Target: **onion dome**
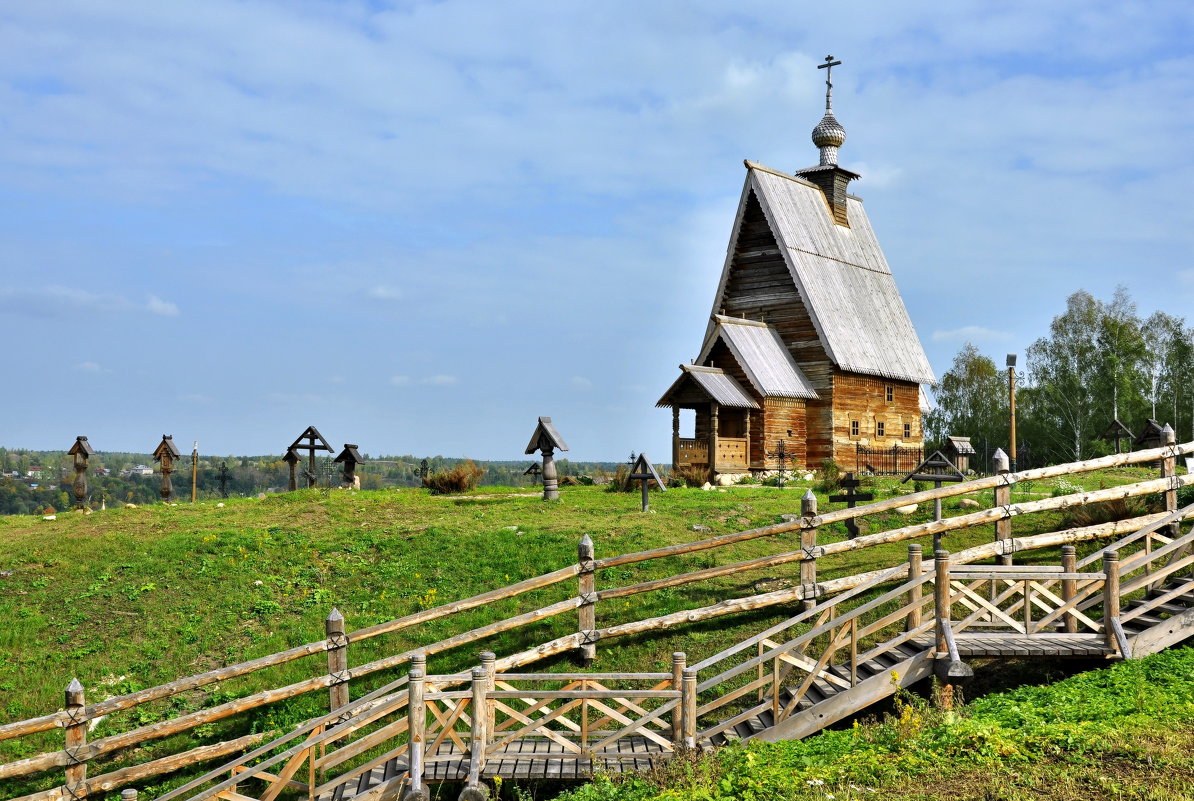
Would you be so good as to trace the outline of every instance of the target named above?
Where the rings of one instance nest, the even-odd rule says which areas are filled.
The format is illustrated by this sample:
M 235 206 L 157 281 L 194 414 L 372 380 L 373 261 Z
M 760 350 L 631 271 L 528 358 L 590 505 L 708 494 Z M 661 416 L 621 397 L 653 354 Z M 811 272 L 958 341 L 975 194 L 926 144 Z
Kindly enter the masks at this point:
M 837 150 L 845 142 L 846 134 L 844 127 L 836 120 L 832 110 L 827 110 L 820 122 L 814 128 L 811 135 L 814 145 L 820 149 L 820 164 L 824 166 L 837 164 Z

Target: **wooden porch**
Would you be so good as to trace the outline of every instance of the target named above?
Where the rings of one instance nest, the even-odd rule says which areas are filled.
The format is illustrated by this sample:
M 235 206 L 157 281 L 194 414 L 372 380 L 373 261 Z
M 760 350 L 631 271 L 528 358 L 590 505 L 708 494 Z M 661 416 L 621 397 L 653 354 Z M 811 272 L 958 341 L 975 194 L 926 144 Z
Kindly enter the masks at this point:
M 745 437 L 716 437 L 716 459 L 713 470 L 718 473 L 744 472 L 750 469 L 749 452 L 749 440 Z M 675 442 L 676 457 L 674 462 L 677 467 L 691 467 L 701 469 L 709 469 L 709 439 L 683 438 L 676 437 Z

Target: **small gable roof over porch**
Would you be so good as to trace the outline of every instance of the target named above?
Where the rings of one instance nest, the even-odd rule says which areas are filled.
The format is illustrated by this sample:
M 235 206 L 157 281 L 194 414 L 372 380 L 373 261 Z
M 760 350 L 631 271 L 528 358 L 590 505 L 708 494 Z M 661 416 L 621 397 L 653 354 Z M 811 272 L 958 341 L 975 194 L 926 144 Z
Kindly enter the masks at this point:
M 764 397 L 781 397 L 811 399 L 818 397 L 810 382 L 794 360 L 775 329 L 763 322 L 713 315 L 716 326 L 707 340 L 697 361 L 702 364 L 707 360 L 713 347 L 719 339 L 725 343 L 757 392 Z
M 734 378 L 720 368 L 691 365 L 680 365 L 681 375 L 664 394 L 657 403 L 657 407 L 682 406 L 685 390 L 693 390 L 710 400 L 727 407 L 757 409 L 759 405 Z

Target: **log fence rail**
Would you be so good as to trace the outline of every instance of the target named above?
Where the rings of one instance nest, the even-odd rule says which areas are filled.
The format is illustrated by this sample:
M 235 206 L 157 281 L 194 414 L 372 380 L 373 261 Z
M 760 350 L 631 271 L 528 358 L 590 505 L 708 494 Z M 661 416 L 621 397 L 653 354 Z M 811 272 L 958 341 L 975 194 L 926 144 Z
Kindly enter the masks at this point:
M 814 500 L 797 520 L 639 552 L 597 558 L 586 535 L 575 564 L 465 599 L 350 632 L 336 609 L 325 622 L 325 639 L 125 695 L 86 704 L 83 686 L 72 682 L 62 711 L 0 726 L 0 741 L 63 729 L 63 748 L 0 765 L 0 781 L 62 769 L 63 785 L 23 797 L 29 801 L 85 797 L 250 749 L 233 767 L 221 766 L 228 783 L 217 794 L 259 775 L 279 787 L 304 785 L 315 794 L 314 776 L 365 759 L 396 738 L 410 737 L 406 674 L 351 702 L 350 685 L 361 678 L 577 610 L 577 631 L 482 665 L 484 697 L 537 722 L 516 699 L 548 700 L 524 688 L 497 688 L 515 668 L 572 650 L 591 660 L 600 641 L 652 632 L 731 614 L 799 601 L 810 607 L 794 618 L 734 646 L 731 652 L 659 677 L 654 691 L 675 714 L 650 719 L 638 729 L 669 743 L 696 736 L 696 719 L 751 697 L 789 716 L 816 683 L 858 683 L 857 666 L 884 654 L 888 644 L 910 642 L 932 630 L 938 615 L 923 612 L 935 599 L 924 589 L 936 579 L 911 552 L 907 564 L 818 583 L 817 562 L 827 556 L 996 523 L 996 540 L 949 557 L 951 565 L 995 557 L 1006 565 L 1016 553 L 1119 537 L 1111 548 L 1125 553 L 1122 563 L 1095 565 L 1102 551 L 1051 569 L 956 570 L 951 580 L 950 606 L 964 610 L 950 636 L 1014 619 L 1022 635 L 1039 634 L 1059 625 L 1066 633 L 1099 632 L 1123 653 L 1122 625 L 1148 616 L 1182 591 L 1175 588 L 1109 619 L 1092 611 L 1104 604 L 1111 569 L 1116 572 L 1120 597 L 1142 596 L 1194 564 L 1187 537 L 1178 536 L 1177 524 L 1190 514 L 1177 509 L 1177 490 L 1194 482 L 1194 475 L 1176 475 L 1176 456 L 1194 452 L 1194 443 L 1162 447 L 1070 464 L 996 475 L 818 515 Z M 263 746 L 265 732 L 196 747 L 88 779 L 87 769 L 134 747 L 308 693 L 327 690 L 330 712 Z M 647 619 L 599 627 L 596 617 L 600 602 L 791 563 L 800 566 L 800 585 Z M 327 673 L 88 742 L 86 729 L 96 719 L 320 654 L 325 654 Z M 575 580 L 577 595 L 440 640 L 350 667 L 354 644 Z M 801 549 L 600 589 L 600 573 L 616 567 L 677 557 L 792 532 L 801 533 Z M 993 508 L 835 542 L 818 543 L 818 532 L 828 525 L 898 508 L 993 489 Z M 1024 538 L 1011 536 L 1015 517 L 1161 492 L 1167 512 Z M 1162 477 L 1111 488 L 1012 504 L 1009 489 L 1019 483 L 1119 466 L 1159 462 Z M 433 678 L 430 699 L 440 748 L 447 741 L 463 752 L 473 734 L 471 673 Z M 708 702 L 680 697 L 686 681 L 731 656 L 749 651 L 752 659 L 695 685 L 697 695 L 750 671 L 755 678 Z M 591 709 L 601 709 L 603 725 L 642 706 L 631 695 L 582 699 L 578 721 Z M 474 725 L 491 739 L 517 718 L 488 709 Z M 793 673 L 805 676 L 781 710 L 773 689 Z M 900 579 L 905 583 L 847 612 L 842 605 Z M 590 675 L 568 692 L 606 693 Z M 777 639 L 799 624 L 812 627 L 788 642 Z M 849 652 L 849 669 L 831 671 L 836 656 Z M 574 706 L 551 719 L 567 729 Z M 906 602 L 893 611 L 879 609 L 902 598 Z M 880 642 L 875 638 L 896 628 L 902 631 Z M 285 746 L 255 766 L 247 763 Z M 295 778 L 306 765 L 308 782 Z M 691 721 L 681 713 L 692 702 Z

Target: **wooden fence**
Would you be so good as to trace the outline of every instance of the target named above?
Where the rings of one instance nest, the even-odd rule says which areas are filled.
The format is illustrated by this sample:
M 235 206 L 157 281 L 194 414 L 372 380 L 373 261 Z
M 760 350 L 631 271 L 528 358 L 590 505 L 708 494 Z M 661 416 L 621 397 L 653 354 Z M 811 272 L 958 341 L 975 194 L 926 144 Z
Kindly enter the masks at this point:
M 64 784 L 23 797 L 22 801 L 45 801 L 94 795 L 236 753 L 242 756 L 162 797 L 175 798 L 193 790 L 208 798 L 256 775 L 283 787 L 310 786 L 336 769 L 393 752 L 393 739 L 409 736 L 407 674 L 351 702 L 351 684 L 371 674 L 408 666 L 416 656 L 433 656 L 561 615 L 576 615 L 575 631 L 492 661 L 492 671 L 503 673 L 570 650 L 592 658 L 599 643 L 777 605 L 837 598 L 830 610 L 909 573 L 908 565 L 818 582 L 817 562 L 835 554 L 994 523 L 996 541 L 966 552 L 975 559 L 997 557 L 1006 564 L 1018 551 L 1121 536 L 1138 536 L 1143 553 L 1165 552 L 1175 538 L 1172 526 L 1141 535 L 1133 533 L 1177 510 L 1177 490 L 1194 482 L 1194 476 L 1176 474 L 1176 457 L 1194 451 L 1194 443 L 1164 447 L 1070 464 L 997 475 L 818 515 L 815 504 L 797 520 L 634 553 L 597 558 L 587 535 L 579 545 L 577 562 L 538 577 L 348 633 L 338 612 L 328 616 L 324 639 L 89 705 L 76 681 L 67 690 L 63 710 L 0 726 L 0 741 L 62 729 L 62 748 L 0 765 L 0 781 L 59 770 Z M 263 745 L 266 734 L 254 733 L 223 742 L 194 744 L 175 754 L 90 776 L 88 771 L 135 747 L 310 693 L 327 691 L 331 712 Z M 799 564 L 800 585 L 651 618 L 599 627 L 596 613 L 601 602 L 785 564 Z M 87 727 L 96 719 L 304 659 L 320 661 L 310 678 L 89 741 Z M 575 596 L 459 633 L 439 641 L 350 667 L 355 644 L 570 581 L 577 581 Z M 734 646 L 755 651 L 748 670 L 762 671 L 766 662 L 775 676 L 790 668 L 816 670 L 826 652 L 812 660 L 791 649 L 777 652 L 773 635 L 799 624 L 812 625 L 802 641 L 825 637 L 830 656 L 844 648 L 867 657 L 866 643 L 897 622 L 889 615 L 863 623 L 877 599 L 838 617 L 815 620 L 798 615 L 781 628 Z M 610 568 L 676 557 L 790 533 L 800 533 L 799 549 L 617 587 L 600 588 L 599 576 Z M 1012 536 L 1013 522 L 1018 516 L 1161 492 L 1166 512 L 1018 540 Z M 993 506 L 970 513 L 835 542 L 819 543 L 817 533 L 827 525 L 919 503 L 993 490 Z M 1011 489 L 1016 483 L 1158 461 L 1162 477 L 1113 488 L 1011 504 Z M 1067 577 L 1082 572 L 1079 566 L 1032 588 L 1033 597 L 1020 608 L 1033 608 L 1056 594 L 1055 581 L 1074 581 L 1079 599 L 1061 613 L 1080 621 L 1095 596 L 1083 595 L 1095 579 Z M 1133 557 L 1133 571 L 1146 570 L 1130 587 L 1156 582 L 1161 566 Z M 463 699 L 438 699 L 435 693 L 449 691 L 433 681 L 432 702 L 454 700 L 455 727 L 470 719 Z M 595 694 L 588 699 L 625 714 L 626 705 Z M 706 702 L 694 708 L 694 716 L 704 716 L 721 707 Z M 928 601 L 922 596 L 917 609 L 907 608 L 901 622 L 914 618 Z M 930 579 L 915 578 L 898 592 L 911 592 Z M 699 683 L 697 693 L 705 693 L 726 678 Z M 715 664 L 707 660 L 687 670 L 694 676 Z M 621 692 L 594 688 L 586 678 L 582 693 Z M 655 701 L 684 705 L 675 696 L 659 695 Z M 454 677 L 462 686 L 472 680 L 469 672 Z M 629 694 L 616 697 L 641 705 Z M 878 596 L 887 602 L 895 589 Z M 306 769 L 307 782 L 294 778 Z M 682 692 L 674 687 L 652 693 Z

